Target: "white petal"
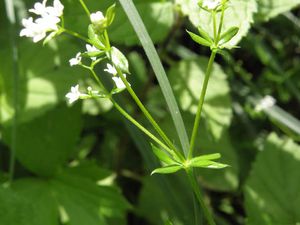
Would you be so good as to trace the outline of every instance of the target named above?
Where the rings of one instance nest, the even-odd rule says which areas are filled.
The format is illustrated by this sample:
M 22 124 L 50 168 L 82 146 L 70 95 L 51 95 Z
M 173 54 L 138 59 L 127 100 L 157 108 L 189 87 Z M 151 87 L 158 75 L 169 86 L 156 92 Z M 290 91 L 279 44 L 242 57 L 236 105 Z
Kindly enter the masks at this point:
M 98 11 L 95 13 L 90 14 L 90 19 L 92 23 L 97 24 L 101 23 L 105 18 L 102 12 L 100 11 Z

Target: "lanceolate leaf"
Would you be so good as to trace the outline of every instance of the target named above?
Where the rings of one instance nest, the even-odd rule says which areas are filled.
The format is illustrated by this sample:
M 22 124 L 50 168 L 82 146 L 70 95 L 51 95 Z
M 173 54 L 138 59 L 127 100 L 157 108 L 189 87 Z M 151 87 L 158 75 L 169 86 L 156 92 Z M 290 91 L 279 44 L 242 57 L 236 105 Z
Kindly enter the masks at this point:
M 211 46 L 212 42 L 210 42 L 207 40 L 201 37 L 200 36 L 193 33 L 189 31 L 187 31 L 191 38 L 197 43 L 201 45 L 209 47 Z
M 216 154 L 211 154 L 199 156 L 194 158 L 190 160 L 192 162 L 190 163 L 195 163 L 205 160 L 215 160 L 221 158 L 221 154 L 219 153 L 214 153 Z
M 151 175 L 156 174 L 154 173 L 167 174 L 174 173 L 180 170 L 181 168 L 182 170 L 182 166 L 178 165 L 170 165 L 165 167 L 154 169 L 156 170 L 152 171 Z
M 197 161 L 191 162 L 190 166 L 193 167 L 197 167 L 213 169 L 221 169 L 229 166 L 226 164 L 224 164 L 208 160 L 201 160 Z
M 238 43 L 247 33 L 253 20 L 253 16 L 257 9 L 257 4 L 255 0 L 230 0 L 230 6 L 226 11 L 226 15 L 224 19 L 224 27 L 223 32 L 231 27 L 236 26 L 241 28 L 237 35 L 230 41 L 226 44 L 226 47 L 229 48 L 238 44 Z M 197 3 L 197 0 L 174 0 L 180 6 L 182 11 L 189 19 L 194 26 L 197 27 L 201 26 L 201 28 L 207 32 L 213 37 L 213 21 L 210 13 L 200 8 Z
M 167 164 L 174 164 L 175 162 L 175 161 L 171 159 L 169 155 L 162 150 L 158 148 L 152 144 L 151 145 L 152 149 L 155 155 L 163 162 Z
M 238 33 L 239 29 L 238 27 L 233 27 L 229 28 L 226 32 L 221 35 L 221 38 L 219 44 L 222 45 L 228 42 L 229 41 Z
M 202 37 L 208 41 L 212 41 L 212 39 L 208 33 L 203 29 L 202 28 L 201 26 L 197 26 L 199 27 L 197 28 L 199 32 L 199 33 Z

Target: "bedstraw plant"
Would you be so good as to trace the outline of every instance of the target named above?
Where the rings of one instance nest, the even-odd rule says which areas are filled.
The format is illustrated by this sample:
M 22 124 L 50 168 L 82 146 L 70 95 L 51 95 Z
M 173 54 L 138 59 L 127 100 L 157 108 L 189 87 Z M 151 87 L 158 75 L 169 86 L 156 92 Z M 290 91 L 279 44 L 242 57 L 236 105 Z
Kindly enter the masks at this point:
M 163 166 L 159 168 L 154 169 L 151 174 L 167 174 L 174 173 L 180 170 L 184 170 L 189 179 L 190 184 L 199 203 L 202 209 L 206 220 L 209 225 L 215 225 L 214 217 L 205 202 L 194 173 L 195 168 L 223 169 L 229 165 L 214 161 L 221 158 L 221 153 L 214 153 L 196 156 L 194 153 L 196 139 L 202 139 L 198 134 L 199 126 L 206 93 L 214 61 L 217 54 L 222 54 L 228 43 L 239 31 L 239 27 L 232 27 L 225 31 L 223 29 L 223 20 L 226 13 L 226 9 L 231 6 L 229 0 L 207 0 L 199 1 L 198 6 L 202 9 L 201 13 L 206 13 L 210 14 L 212 20 L 213 35 L 201 27 L 198 27 L 198 35 L 188 30 L 187 32 L 194 41 L 200 45 L 210 48 L 211 53 L 201 90 L 200 96 L 189 145 L 189 149 L 182 149 L 171 140 L 166 132 L 161 128 L 159 124 L 147 109 L 134 90 L 129 81 L 135 79 L 135 75 L 130 73 L 130 69 L 128 61 L 125 55 L 115 46 L 111 44 L 108 28 L 113 22 L 115 17 L 115 4 L 111 5 L 104 14 L 100 11 L 94 12 L 90 12 L 83 0 L 79 0 L 82 7 L 90 21 L 86 30 L 87 36 L 83 36 L 76 31 L 68 30 L 68 25 L 64 21 L 64 5 L 58 0 L 54 0 L 52 6 L 45 0 L 41 3 L 35 3 L 34 8 L 30 9 L 29 12 L 35 14 L 36 18 L 23 19 L 22 23 L 24 27 L 20 32 L 20 36 L 24 36 L 32 38 L 33 42 L 38 42 L 43 41 L 43 44 L 47 44 L 50 40 L 64 34 L 70 35 L 80 40 L 85 46 L 86 50 L 80 50 L 68 63 L 73 67 L 78 66 L 87 70 L 98 85 L 97 90 L 90 87 L 83 87 L 78 84 L 74 84 L 66 95 L 67 103 L 70 105 L 79 100 L 102 98 L 110 100 L 116 110 L 151 139 L 151 145 L 153 152 L 161 162 Z M 151 124 L 156 132 L 154 133 L 145 127 L 124 109 L 117 101 L 115 97 L 125 91 L 128 92 L 143 114 Z M 99 64 L 107 65 L 102 74 L 97 74 L 95 68 Z M 113 85 L 111 89 L 103 81 L 103 76 L 110 77 Z

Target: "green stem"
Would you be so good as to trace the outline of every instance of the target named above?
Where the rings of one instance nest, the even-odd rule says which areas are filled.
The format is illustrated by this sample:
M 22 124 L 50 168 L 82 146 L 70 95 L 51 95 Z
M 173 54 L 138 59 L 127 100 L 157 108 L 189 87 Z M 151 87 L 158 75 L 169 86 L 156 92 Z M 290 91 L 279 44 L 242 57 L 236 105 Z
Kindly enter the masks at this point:
M 198 201 L 200 205 L 203 210 L 204 215 L 209 225 L 216 225 L 216 224 L 213 218 L 212 214 L 207 207 L 203 199 L 202 193 L 201 192 L 197 183 L 196 177 L 194 175 L 192 168 L 190 168 L 186 170 L 187 175 L 189 179 L 189 181 L 192 187 Z
M 216 41 L 217 44 L 220 40 L 220 38 L 222 30 L 224 20 L 225 10 L 225 5 L 223 5 L 222 8 L 221 16 L 219 25 L 218 30 Z
M 214 39 L 216 42 L 217 32 L 216 17 L 216 12 L 214 11 L 212 12 L 213 22 L 213 29 Z
M 196 115 L 193 128 L 192 135 L 190 142 L 190 147 L 188 157 L 190 160 L 193 156 L 193 153 L 196 139 L 199 127 L 201 116 L 203 106 L 207 88 L 209 79 L 210 77 L 213 66 L 214 58 L 215 60 L 216 52 L 212 50 L 208 65 L 203 83 L 199 101 Z
M 90 16 L 90 12 L 88 8 L 84 2 L 83 0 L 79 0 L 80 3 L 84 10 L 88 16 L 89 18 Z
M 173 155 L 173 151 L 150 132 L 138 122 L 125 111 L 112 97 L 112 96 L 108 95 L 110 100 L 118 111 L 127 119 L 131 122 L 137 127 L 154 141 L 171 154 Z M 94 68 L 88 67 L 84 67 L 87 68 L 91 72 L 94 78 L 97 82 L 100 87 L 105 93 L 109 93 L 93 69 Z
M 78 33 L 67 29 L 63 27 L 59 28 L 61 29 L 61 31 L 66 33 L 70 35 L 80 39 L 84 41 L 93 45 L 93 43 L 87 38 L 83 36 Z
M 119 76 L 122 80 L 126 87 L 128 91 L 136 103 L 149 121 L 168 146 L 169 146 L 180 159 L 184 160 L 184 157 L 178 152 L 176 148 L 173 144 L 154 119 L 149 112 L 142 103 L 124 76 L 121 70 L 114 65 L 115 66 Z

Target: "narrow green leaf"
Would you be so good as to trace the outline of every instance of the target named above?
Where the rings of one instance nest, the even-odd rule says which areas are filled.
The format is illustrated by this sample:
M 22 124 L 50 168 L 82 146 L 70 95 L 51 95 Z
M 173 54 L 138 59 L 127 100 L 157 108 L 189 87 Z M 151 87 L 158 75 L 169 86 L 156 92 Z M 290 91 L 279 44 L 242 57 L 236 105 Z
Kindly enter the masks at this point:
M 110 26 L 112 23 L 115 17 L 115 9 L 116 5 L 115 3 L 109 7 L 106 12 L 106 16 L 105 16 L 107 20 L 107 26 Z
M 177 163 L 172 159 L 171 159 L 169 155 L 167 153 L 153 145 L 152 143 L 151 146 L 154 153 L 158 158 L 159 159 L 163 162 L 167 164 L 172 164 Z
M 151 175 L 155 174 L 156 173 L 163 174 L 167 174 L 174 173 L 183 168 L 181 167 L 183 166 L 177 165 L 170 165 L 165 167 L 159 168 L 158 168 L 152 171 Z
M 218 159 L 222 156 L 221 155 L 220 153 L 216 153 L 214 154 L 209 154 L 196 157 L 190 160 L 191 163 L 196 163 L 200 161 L 207 160 L 213 160 Z
M 197 43 L 204 46 L 210 47 L 212 43 L 212 42 L 209 41 L 201 37 L 200 36 L 193 33 L 187 30 L 188 33 L 193 40 Z
M 190 166 L 193 167 L 197 167 L 213 169 L 221 169 L 229 166 L 229 165 L 216 162 L 208 160 L 200 160 L 202 161 L 192 162 L 191 161 Z
M 238 33 L 239 29 L 239 27 L 233 27 L 229 28 L 226 32 L 221 35 L 219 44 L 222 45 L 228 42 Z
M 153 69 L 158 81 L 167 104 L 177 131 L 184 153 L 187 154 L 189 147 L 189 142 L 187 134 L 180 111 L 175 98 L 171 87 L 161 62 L 150 37 L 136 8 L 131 0 L 119 0 L 133 27 L 143 47 Z
M 202 37 L 208 41 L 210 41 L 212 44 L 212 39 L 208 33 L 203 29 L 199 26 L 198 29 L 199 33 Z

